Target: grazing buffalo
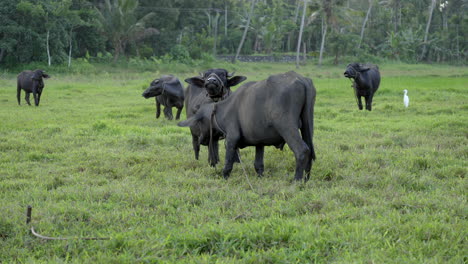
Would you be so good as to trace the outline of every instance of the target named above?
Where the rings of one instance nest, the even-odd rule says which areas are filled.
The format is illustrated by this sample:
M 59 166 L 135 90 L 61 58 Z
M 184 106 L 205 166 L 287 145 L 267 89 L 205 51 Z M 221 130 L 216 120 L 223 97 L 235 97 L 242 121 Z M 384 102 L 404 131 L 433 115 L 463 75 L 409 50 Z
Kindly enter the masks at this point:
M 345 77 L 350 78 L 354 80 L 353 85 L 356 97 L 358 101 L 358 106 L 361 111 L 363 108 L 361 97 L 365 97 L 366 109 L 370 111 L 372 110 L 372 100 L 375 93 L 379 87 L 380 81 L 380 75 L 378 66 L 376 65 L 366 64 L 352 63 L 347 66 L 346 72 L 345 70 L 344 75 Z
M 21 105 L 20 100 L 21 90 L 24 90 L 26 94 L 25 99 L 28 105 L 31 105 L 29 99 L 32 92 L 35 102 L 35 106 L 39 106 L 41 95 L 44 87 L 44 83 L 43 78 L 47 78 L 51 77 L 42 70 L 38 69 L 33 71 L 27 70 L 20 73 L 17 78 L 17 100 L 19 105 Z
M 179 79 L 172 75 L 163 75 L 162 77 L 151 82 L 150 86 L 143 92 L 142 96 L 147 99 L 151 97 L 155 97 L 156 105 L 156 118 L 159 118 L 161 111 L 161 105 L 165 106 L 164 107 L 164 113 L 165 117 L 169 120 L 173 120 L 172 107 L 176 107 L 177 109 L 176 120 L 180 119 L 180 115 L 184 105 L 184 93 L 183 86 Z
M 245 76 L 233 76 L 233 73 L 229 73 L 224 69 L 211 69 L 206 71 L 200 76 L 189 78 L 185 80 L 189 85 L 186 91 L 186 98 L 185 105 L 187 118 L 189 118 L 195 114 L 201 106 L 207 103 L 220 101 L 225 99 L 232 93 L 230 88 L 246 80 Z M 199 126 L 190 126 L 192 137 L 192 144 L 197 161 L 199 157 L 200 145 L 209 145 L 201 136 L 202 136 Z M 211 166 L 215 166 L 219 162 L 218 146 L 216 141 L 211 147 L 211 151 L 209 151 L 208 160 Z
M 309 180 L 312 161 L 316 158 L 313 143 L 313 115 L 316 91 L 311 80 L 292 71 L 282 74 L 272 75 L 267 80 L 246 83 L 240 87 L 229 97 L 221 102 L 204 104 L 195 115 L 177 125 L 182 126 L 199 127 L 201 141 L 210 145 L 222 138 L 226 139 L 226 158 L 223 173 L 224 178 L 228 178 L 232 170 L 234 160 L 237 149 L 252 146 L 256 146 L 256 153 L 254 167 L 259 176 L 263 175 L 264 167 L 263 159 L 264 153 L 264 146 L 274 146 L 281 149 L 286 142 L 294 153 L 296 160 L 295 180 L 302 180 L 304 171 L 306 172 L 306 180 Z

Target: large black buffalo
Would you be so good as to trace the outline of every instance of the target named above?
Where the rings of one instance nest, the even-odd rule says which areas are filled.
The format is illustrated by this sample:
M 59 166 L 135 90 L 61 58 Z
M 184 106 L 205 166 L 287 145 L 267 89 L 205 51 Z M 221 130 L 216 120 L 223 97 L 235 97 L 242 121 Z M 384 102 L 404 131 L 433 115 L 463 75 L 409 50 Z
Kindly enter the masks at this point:
M 44 87 L 44 83 L 43 78 L 47 78 L 51 77 L 42 70 L 38 69 L 33 71 L 27 70 L 20 73 L 17 78 L 17 100 L 19 105 L 21 105 L 20 101 L 21 90 L 25 90 L 25 99 L 28 105 L 30 105 L 30 94 L 33 93 L 34 100 L 35 102 L 35 106 L 39 106 L 41 95 Z
M 352 63 L 347 66 L 346 70 L 343 75 L 348 78 L 354 79 L 353 86 L 358 104 L 359 109 L 362 110 L 363 108 L 361 97 L 365 97 L 366 109 L 370 111 L 372 110 L 372 103 L 373 97 L 375 93 L 379 87 L 380 81 L 380 73 L 377 65 L 368 64 Z
M 185 82 L 190 83 L 186 90 L 185 99 L 186 114 L 188 118 L 192 117 L 199 109 L 203 105 L 212 102 L 222 101 L 232 93 L 231 88 L 245 80 L 246 76 L 233 76 L 233 74 L 224 69 L 209 69 L 198 76 L 186 79 Z M 208 145 L 207 141 L 202 136 L 199 126 L 194 125 L 190 127 L 192 137 L 192 141 L 195 157 L 198 161 L 199 156 L 200 145 Z M 219 162 L 218 146 L 218 142 L 215 142 L 211 147 L 211 151 L 209 151 L 208 159 L 210 166 L 214 166 Z
M 147 99 L 151 97 L 155 97 L 156 105 L 156 118 L 159 118 L 161 111 L 161 105 L 165 106 L 164 107 L 164 113 L 165 117 L 169 120 L 173 120 L 172 107 L 177 107 L 176 120 L 180 119 L 180 115 L 184 105 L 184 93 L 183 86 L 179 79 L 172 75 L 162 75 L 161 78 L 153 80 L 148 88 L 143 92 L 142 96 Z
M 179 126 L 199 127 L 202 142 L 210 145 L 222 138 L 226 139 L 226 158 L 223 173 L 224 178 L 228 178 L 231 172 L 237 149 L 252 146 L 256 146 L 256 153 L 254 166 L 257 173 L 262 176 L 264 169 L 263 157 L 264 153 L 264 146 L 275 146 L 281 149 L 286 142 L 295 154 L 296 162 L 295 180 L 302 180 L 304 171 L 306 172 L 306 180 L 309 180 L 312 161 L 316 158 L 313 143 L 313 115 L 316 93 L 312 80 L 291 71 L 283 74 L 272 75 L 267 80 L 246 83 L 239 88 L 229 97 L 221 102 L 204 104 L 195 115 L 184 121 L 180 122 Z

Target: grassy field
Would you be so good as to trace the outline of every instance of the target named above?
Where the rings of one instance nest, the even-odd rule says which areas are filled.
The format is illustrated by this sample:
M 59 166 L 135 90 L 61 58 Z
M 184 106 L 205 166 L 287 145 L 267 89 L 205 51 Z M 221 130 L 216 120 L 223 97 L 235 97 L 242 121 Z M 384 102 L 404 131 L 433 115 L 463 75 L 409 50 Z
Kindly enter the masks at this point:
M 140 96 L 153 78 L 172 72 L 182 79 L 195 75 L 203 69 L 178 68 L 141 71 L 130 69 L 96 67 L 96 75 L 50 72 L 39 107 L 17 106 L 15 73 L 1 73 L 0 85 L 0 263 L 334 263 L 464 263 L 468 261 L 467 183 L 468 137 L 468 68 L 448 66 L 381 64 L 382 83 L 375 97 L 372 112 L 357 110 L 350 81 L 342 76 L 345 67 L 302 67 L 298 72 L 313 79 L 317 92 L 314 139 L 317 156 L 309 183 L 293 183 L 294 156 L 288 147 L 281 151 L 269 146 L 265 152 L 265 177 L 258 178 L 253 167 L 254 148 L 241 149 L 243 164 L 236 164 L 229 180 L 220 177 L 225 151 L 221 147 L 221 165 L 215 168 L 208 167 L 206 147 L 202 148 L 200 161 L 194 160 L 189 129 L 177 127 L 177 121 L 156 120 L 154 101 Z M 272 74 L 295 69 L 291 64 L 220 64 L 207 65 L 224 67 L 252 80 L 261 80 Z M 94 241 L 74 239 L 62 241 L 45 241 L 32 236 L 25 215 L 27 204 L 33 207 L 32 227 L 41 235 L 63 237 L 110 237 L 110 240 Z M 408 89 L 411 102 L 408 109 L 403 108 L 403 89 Z

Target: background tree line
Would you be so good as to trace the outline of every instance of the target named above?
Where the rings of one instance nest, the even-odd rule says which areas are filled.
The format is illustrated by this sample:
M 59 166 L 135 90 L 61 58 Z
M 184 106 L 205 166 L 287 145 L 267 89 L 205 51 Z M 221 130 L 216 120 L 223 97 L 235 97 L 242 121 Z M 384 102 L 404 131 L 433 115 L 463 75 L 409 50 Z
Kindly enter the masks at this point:
M 0 7 L 0 65 L 8 66 L 37 61 L 53 64 L 70 64 L 72 58 L 98 58 L 116 61 L 123 57 L 162 58 L 184 62 L 221 55 L 235 55 L 242 41 L 239 51 L 242 55 L 255 54 L 277 55 L 287 53 L 295 54 L 298 50 L 303 54 L 319 58 L 321 64 L 322 56 L 340 64 L 342 56 L 348 55 L 364 60 L 372 60 L 378 57 L 409 62 L 443 62 L 466 64 L 468 29 L 468 0 L 268 0 L 2 0 Z M 246 27 L 248 32 L 242 40 Z

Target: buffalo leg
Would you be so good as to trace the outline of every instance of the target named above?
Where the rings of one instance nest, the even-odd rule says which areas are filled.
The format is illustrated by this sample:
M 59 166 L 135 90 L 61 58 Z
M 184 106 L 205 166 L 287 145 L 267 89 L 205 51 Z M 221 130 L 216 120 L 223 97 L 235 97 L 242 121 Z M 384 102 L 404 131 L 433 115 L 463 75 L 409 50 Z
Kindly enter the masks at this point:
M 254 167 L 259 177 L 263 176 L 264 168 L 264 161 L 263 163 L 264 157 L 264 146 L 256 146 L 256 151 L 255 158 Z
M 295 180 L 298 181 L 302 180 L 303 176 L 303 173 L 307 166 L 311 157 L 310 152 L 311 151 L 305 142 L 301 138 L 298 130 L 289 128 L 285 128 L 287 129 L 279 130 L 281 135 L 285 140 L 288 145 L 294 153 L 296 161 Z
M 158 99 L 154 99 L 156 100 L 156 119 L 158 119 L 160 117 L 161 111 L 161 105 L 157 100 Z
M 312 166 L 312 162 L 315 158 L 315 152 L 314 148 L 313 141 L 311 141 L 310 144 L 306 143 L 310 150 L 311 150 L 310 155 L 308 161 L 305 165 L 305 181 L 308 181 L 310 177 L 310 173 Z M 307 139 L 304 138 L 304 135 L 306 135 L 305 129 L 303 126 L 301 129 L 301 133 L 303 136 L 304 143 L 305 142 L 307 142 Z
M 215 141 L 212 142 L 211 150 L 209 146 L 208 153 L 208 160 L 211 167 L 215 167 L 215 166 L 219 161 L 219 145 L 217 140 Z
M 21 89 L 18 84 L 17 91 L 17 97 L 18 105 L 21 105 L 20 101 L 22 100 L 20 98 L 21 94 Z
M 35 105 L 36 106 L 40 105 L 39 104 L 38 100 L 38 96 L 37 92 L 34 92 L 33 90 L 33 94 Z
M 196 161 L 197 160 L 199 159 L 200 144 L 199 143 L 198 137 L 194 135 L 192 135 L 192 143 L 194 151 Z
M 31 105 L 30 100 L 30 93 L 28 92 L 26 92 L 25 99 L 28 105 Z
M 226 139 L 226 154 L 225 165 L 223 171 L 223 177 L 226 179 L 228 179 L 233 168 L 234 159 L 235 159 L 237 147 L 236 146 L 236 141 L 238 140 L 230 140 Z
M 369 96 L 365 98 L 366 105 L 366 109 L 370 111 L 372 110 L 372 100 L 373 96 L 371 95 L 369 95 Z
M 358 102 L 358 106 L 359 110 L 363 110 L 363 108 L 361 96 L 357 96 Z
M 182 108 L 178 108 L 176 115 L 176 120 L 179 120 L 180 119 L 180 115 L 182 110 Z
M 164 111 L 164 113 L 165 117 L 169 120 L 172 120 L 173 119 L 172 108 L 173 107 L 166 106 L 163 111 Z
M 40 103 L 41 95 L 42 93 L 38 93 L 37 96 L 37 105 L 38 107 Z

